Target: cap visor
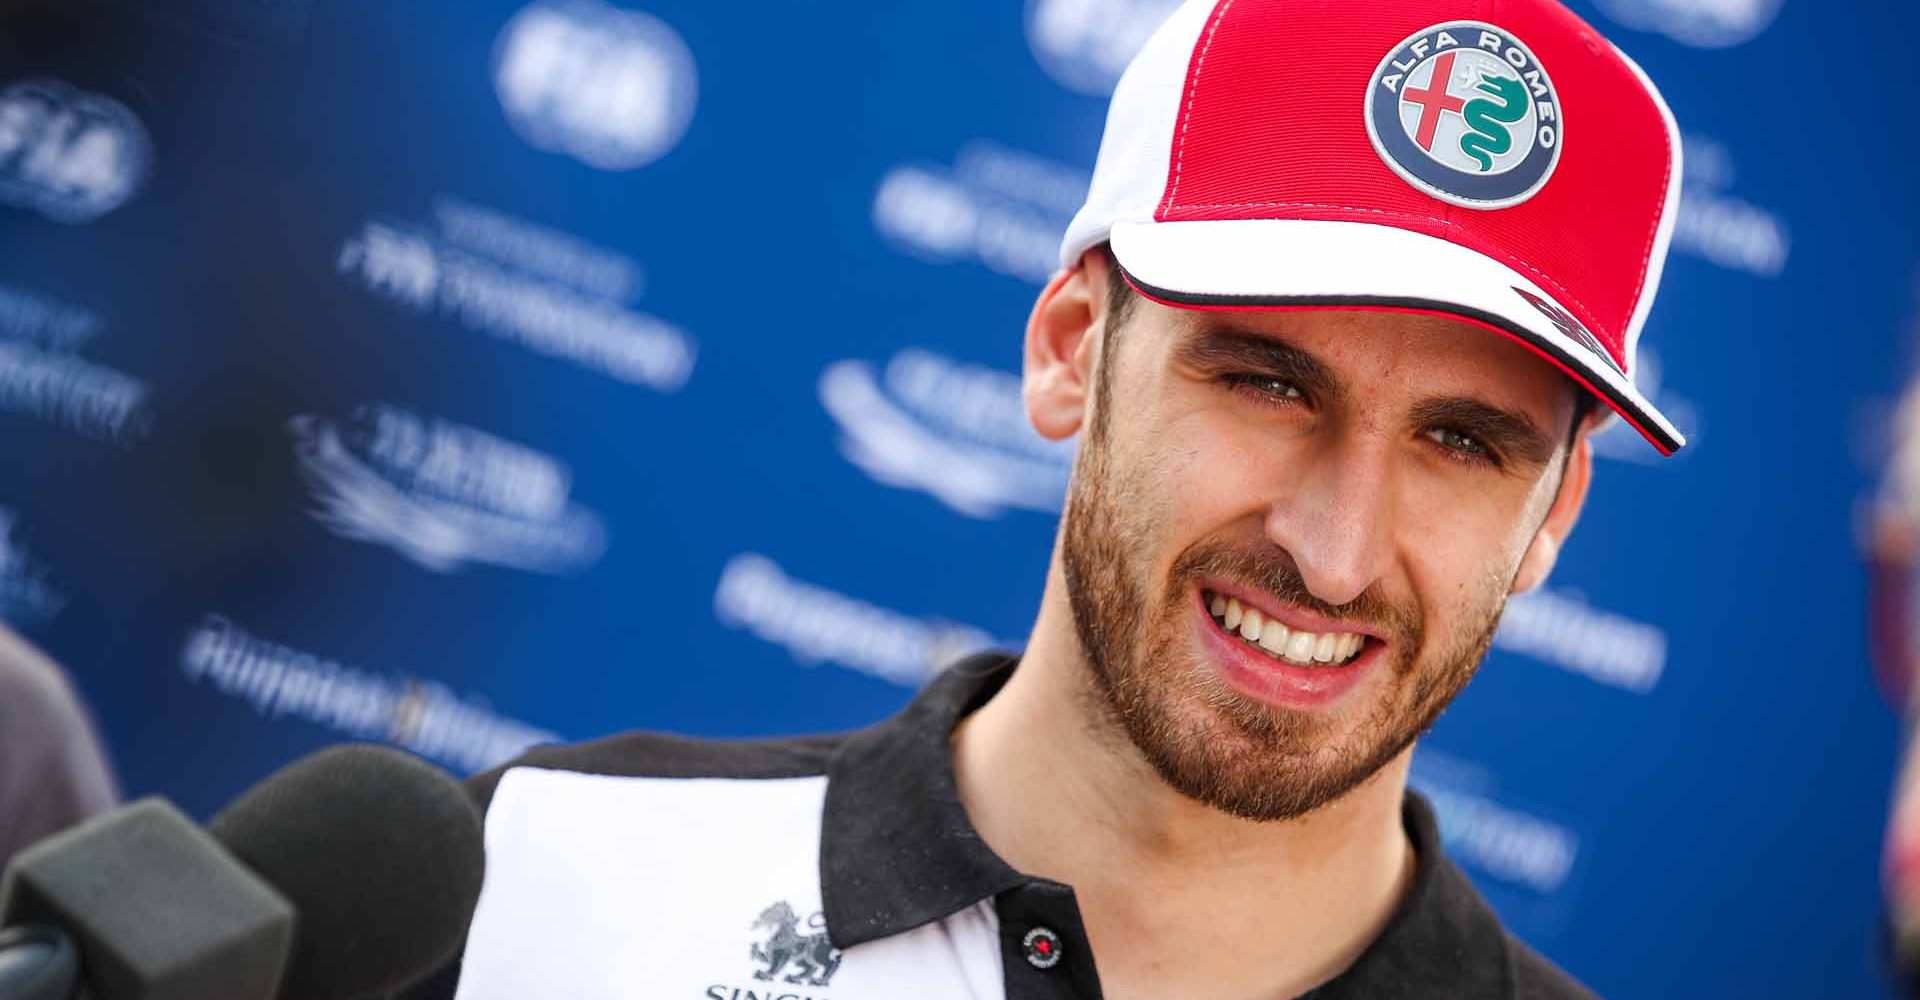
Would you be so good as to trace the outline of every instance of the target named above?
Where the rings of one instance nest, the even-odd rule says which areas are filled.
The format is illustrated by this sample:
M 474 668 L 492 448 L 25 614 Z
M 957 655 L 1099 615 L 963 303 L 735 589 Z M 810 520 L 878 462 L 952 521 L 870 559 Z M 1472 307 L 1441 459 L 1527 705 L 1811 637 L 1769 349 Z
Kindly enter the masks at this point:
M 1128 281 L 1144 296 L 1180 308 L 1240 310 L 1335 307 L 1440 314 L 1475 324 L 1519 342 L 1564 372 L 1627 422 L 1665 456 L 1684 446 L 1685 439 L 1598 347 L 1561 328 L 1537 300 L 1567 318 L 1573 315 L 1545 290 L 1506 265 L 1458 244 L 1394 227 L 1362 223 L 1304 220 L 1222 220 L 1214 221 L 1117 223 L 1110 233 L 1111 248 Z

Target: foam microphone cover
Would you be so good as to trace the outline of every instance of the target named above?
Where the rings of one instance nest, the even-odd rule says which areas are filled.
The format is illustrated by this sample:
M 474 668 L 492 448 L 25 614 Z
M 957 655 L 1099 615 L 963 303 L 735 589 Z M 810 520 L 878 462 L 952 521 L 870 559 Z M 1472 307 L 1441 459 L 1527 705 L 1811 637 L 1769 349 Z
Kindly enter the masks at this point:
M 327 749 L 296 762 L 234 801 L 208 824 L 211 833 L 294 904 L 300 917 L 294 953 L 279 995 L 286 1000 L 350 1000 L 388 996 L 451 960 L 462 943 L 478 897 L 485 867 L 479 812 L 462 787 L 440 770 L 399 750 L 367 745 L 346 745 Z
M 159 798 L 149 798 L 98 817 L 37 844 L 15 857 L 0 881 L 0 926 L 45 924 L 66 931 L 78 945 L 91 997 L 105 1000 L 272 1000 L 291 951 L 296 919 L 291 904 L 174 807 Z

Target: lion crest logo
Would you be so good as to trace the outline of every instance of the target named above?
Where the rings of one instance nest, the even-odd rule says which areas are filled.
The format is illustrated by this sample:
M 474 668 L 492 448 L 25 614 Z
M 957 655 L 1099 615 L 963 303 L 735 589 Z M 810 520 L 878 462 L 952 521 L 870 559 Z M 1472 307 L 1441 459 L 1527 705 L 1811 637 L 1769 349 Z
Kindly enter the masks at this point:
M 750 945 L 750 958 L 767 965 L 764 969 L 754 971 L 753 976 L 760 981 L 772 981 L 779 975 L 787 984 L 828 986 L 842 960 L 842 953 L 832 945 L 824 925 L 824 913 L 816 913 L 807 919 L 808 932 L 801 931 L 801 919 L 788 901 L 778 901 L 762 911 L 752 926 L 756 930 L 764 928 L 770 930 L 767 939 Z M 791 974 L 780 975 L 791 966 Z

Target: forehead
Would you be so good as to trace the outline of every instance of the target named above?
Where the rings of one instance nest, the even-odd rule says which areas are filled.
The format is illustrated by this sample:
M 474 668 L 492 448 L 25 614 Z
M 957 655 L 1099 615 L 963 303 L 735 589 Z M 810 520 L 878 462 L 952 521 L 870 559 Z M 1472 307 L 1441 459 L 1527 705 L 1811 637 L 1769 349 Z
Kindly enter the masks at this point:
M 1215 310 L 1176 308 L 1142 298 L 1128 325 L 1157 330 L 1154 340 L 1172 357 L 1184 348 L 1224 338 L 1258 338 L 1283 343 L 1309 355 L 1330 374 L 1351 388 L 1421 397 L 1469 395 L 1548 414 L 1571 404 L 1577 389 L 1553 364 L 1506 336 L 1465 319 L 1441 313 L 1400 309 L 1332 307 L 1303 307 Z

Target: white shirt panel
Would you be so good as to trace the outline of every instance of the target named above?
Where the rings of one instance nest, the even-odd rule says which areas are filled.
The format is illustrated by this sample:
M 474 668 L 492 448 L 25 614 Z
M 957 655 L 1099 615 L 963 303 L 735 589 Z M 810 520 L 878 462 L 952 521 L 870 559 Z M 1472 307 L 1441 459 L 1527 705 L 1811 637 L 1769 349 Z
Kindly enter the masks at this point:
M 734 779 L 636 778 L 518 767 L 502 776 L 486 819 L 487 873 L 463 960 L 456 1000 L 626 1000 L 644 997 L 725 1000 L 1004 1000 L 997 922 L 990 900 L 909 932 L 837 952 L 825 942 L 820 889 L 820 833 L 826 778 Z

